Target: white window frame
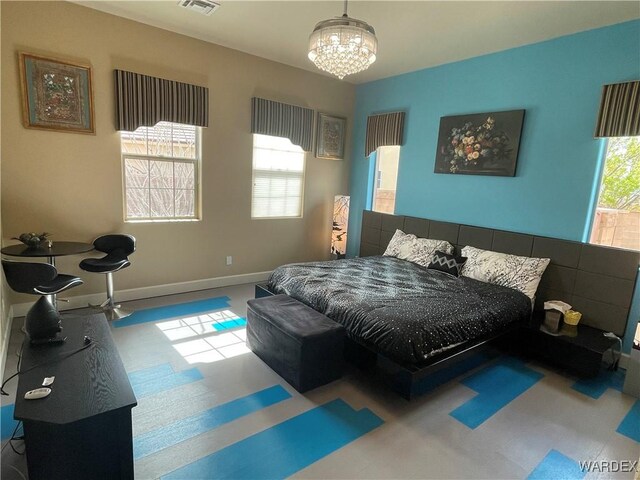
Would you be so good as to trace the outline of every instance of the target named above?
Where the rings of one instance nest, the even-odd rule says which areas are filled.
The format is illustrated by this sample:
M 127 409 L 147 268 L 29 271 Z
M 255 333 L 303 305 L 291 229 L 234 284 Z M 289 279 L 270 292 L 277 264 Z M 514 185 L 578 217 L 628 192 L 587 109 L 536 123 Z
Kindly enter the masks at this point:
M 379 188 L 378 184 L 380 183 L 380 171 L 379 167 L 381 158 L 381 152 L 383 155 L 383 148 L 393 147 L 398 149 L 398 168 L 396 174 L 396 180 L 394 188 L 394 211 L 390 213 L 395 214 L 395 203 L 397 200 L 397 178 L 399 171 L 399 160 L 401 146 L 389 145 L 391 146 L 382 146 L 377 148 L 375 154 L 375 160 L 373 182 L 372 188 L 371 203 L 371 211 L 382 213 L 389 213 L 387 212 L 380 212 L 374 208 L 376 208 L 376 193 Z
M 196 158 L 194 159 L 161 155 L 148 155 L 126 153 L 122 152 L 122 137 L 120 146 L 121 154 L 123 197 L 123 216 L 125 223 L 157 223 L 170 222 L 201 221 L 201 160 L 202 156 L 201 152 L 202 128 L 196 126 L 195 144 Z M 189 216 L 146 217 L 134 217 L 128 218 L 127 213 L 126 159 L 136 159 L 141 160 L 166 162 L 175 165 L 175 163 L 186 163 L 194 165 L 194 216 Z M 151 191 L 150 186 L 148 190 L 150 197 Z
M 605 243 L 602 244 L 595 241 L 594 236 L 596 232 L 596 219 L 602 194 L 602 190 L 605 179 L 607 162 L 609 158 L 609 152 L 611 144 L 610 143 L 611 141 L 608 137 L 605 141 L 602 157 L 602 163 L 601 163 L 599 179 L 597 186 L 597 192 L 593 199 L 595 199 L 593 206 L 590 210 L 590 217 L 588 220 L 588 236 L 583 240 L 586 242 L 593 245 L 608 246 L 615 248 L 625 248 L 638 251 L 638 249 L 631 247 L 624 247 L 617 245 L 609 245 Z M 640 139 L 640 135 L 635 137 Z
M 252 141 L 252 162 L 251 195 L 251 219 L 256 220 L 294 219 L 302 219 L 304 215 L 304 207 L 306 175 L 306 152 L 302 151 L 302 172 L 288 172 L 281 170 L 277 170 L 277 175 L 291 176 L 293 178 L 300 178 L 301 183 L 300 196 L 300 215 L 270 216 L 254 216 L 253 212 L 254 196 L 254 189 L 256 177 L 256 173 L 260 173 L 264 176 L 268 176 L 274 172 L 273 170 L 264 170 L 256 169 L 255 162 L 255 142 L 257 134 L 253 134 Z M 279 139 L 284 137 L 275 137 Z M 262 135 L 267 137 L 270 135 Z

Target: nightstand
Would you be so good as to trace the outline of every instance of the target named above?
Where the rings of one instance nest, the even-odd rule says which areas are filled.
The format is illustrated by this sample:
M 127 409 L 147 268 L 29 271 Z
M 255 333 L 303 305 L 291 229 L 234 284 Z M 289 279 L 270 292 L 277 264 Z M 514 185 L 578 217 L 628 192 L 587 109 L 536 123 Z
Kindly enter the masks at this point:
M 540 330 L 540 325 L 544 314 L 540 315 L 535 313 L 531 324 L 523 328 L 521 338 L 525 352 L 545 360 L 581 377 L 596 377 L 601 369 L 604 353 L 617 343 L 616 339 L 611 339 L 604 336 L 604 331 L 585 325 L 577 325 L 577 336 L 557 335 L 550 334 Z

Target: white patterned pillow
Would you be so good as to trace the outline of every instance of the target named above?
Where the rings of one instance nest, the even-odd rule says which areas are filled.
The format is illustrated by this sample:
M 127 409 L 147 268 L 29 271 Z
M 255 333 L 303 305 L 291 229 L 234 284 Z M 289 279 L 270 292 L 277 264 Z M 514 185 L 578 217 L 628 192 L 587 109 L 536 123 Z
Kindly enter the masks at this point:
M 451 254 L 454 248 L 448 241 L 419 238 L 412 234 L 406 234 L 398 229 L 390 241 L 383 255 L 388 256 L 392 256 L 413 262 L 426 268 L 431 261 L 434 251 L 439 250 Z
M 551 259 L 546 258 L 535 258 L 512 255 L 465 246 L 462 250 L 462 255 L 468 258 L 462 269 L 461 275 L 488 283 L 504 286 L 520 291 L 533 300 L 542 275 Z
M 402 230 L 397 229 L 394 234 L 389 243 L 383 255 L 386 256 L 391 256 L 401 258 L 399 255 L 403 252 L 407 252 L 416 237 L 416 236 L 412 234 L 405 234 Z

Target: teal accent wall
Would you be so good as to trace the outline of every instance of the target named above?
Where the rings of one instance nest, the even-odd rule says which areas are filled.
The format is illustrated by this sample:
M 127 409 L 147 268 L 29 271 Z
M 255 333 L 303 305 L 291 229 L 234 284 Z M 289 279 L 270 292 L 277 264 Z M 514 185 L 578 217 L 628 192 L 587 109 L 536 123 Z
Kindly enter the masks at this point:
M 351 180 L 350 254 L 357 254 L 362 209 L 367 201 L 369 162 L 364 156 L 364 140 L 367 114 L 404 109 L 407 113 L 404 145 L 401 151 L 396 209 L 396 213 L 504 229 L 574 240 L 584 240 L 589 227 L 589 215 L 599 176 L 604 140 L 594 139 L 593 134 L 602 84 L 640 79 L 640 21 L 633 21 L 424 70 L 357 86 Z M 516 177 L 493 177 L 437 174 L 433 171 L 440 116 L 517 109 L 526 109 Z
M 579 241 L 586 241 L 590 227 L 590 218 L 599 180 L 605 141 L 593 137 L 602 84 L 640 79 L 640 21 L 636 20 L 500 52 L 363 84 L 356 88 L 351 178 L 350 182 L 351 212 L 349 223 L 348 256 L 357 256 L 360 239 L 361 216 L 369 195 L 371 160 L 364 157 L 366 119 L 369 114 L 406 110 L 405 142 L 401 150 L 395 213 Z M 517 168 L 515 177 L 497 177 L 435 174 L 433 170 L 440 116 L 508 110 L 526 109 Z M 637 312 L 640 299 L 636 294 L 633 310 Z

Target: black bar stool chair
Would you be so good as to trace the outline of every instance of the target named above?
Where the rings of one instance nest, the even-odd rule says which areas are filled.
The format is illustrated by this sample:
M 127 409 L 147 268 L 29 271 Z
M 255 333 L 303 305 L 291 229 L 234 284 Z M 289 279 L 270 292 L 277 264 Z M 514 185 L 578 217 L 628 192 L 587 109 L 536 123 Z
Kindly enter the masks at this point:
M 89 305 L 93 308 L 101 309 L 106 315 L 109 320 L 116 320 L 129 316 L 133 312 L 122 309 L 120 305 L 115 303 L 114 297 L 113 278 L 113 273 L 131 265 L 127 256 L 136 251 L 136 241 L 133 236 L 125 234 L 109 234 L 98 237 L 93 243 L 95 249 L 108 255 L 101 258 L 90 258 L 82 260 L 79 265 L 81 269 L 89 272 L 106 274 L 107 292 L 107 299 L 100 305 Z
M 57 269 L 52 265 L 44 263 L 14 262 L 3 260 L 2 264 L 7 282 L 14 291 L 21 293 L 36 295 L 41 295 L 40 299 L 31 307 L 26 316 L 25 328 L 32 344 L 62 341 L 58 334 L 62 330 L 61 323 L 61 317 L 54 304 L 54 295 L 84 283 L 79 277 L 63 274 L 58 274 Z

